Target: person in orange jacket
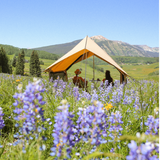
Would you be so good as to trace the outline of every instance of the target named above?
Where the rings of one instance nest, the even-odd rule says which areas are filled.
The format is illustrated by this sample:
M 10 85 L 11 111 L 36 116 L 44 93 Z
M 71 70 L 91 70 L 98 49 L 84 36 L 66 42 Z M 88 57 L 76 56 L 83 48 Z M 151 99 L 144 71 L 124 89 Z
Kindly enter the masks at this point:
M 80 68 L 79 70 L 78 68 L 75 72 L 76 76 L 74 77 L 73 78 L 73 83 L 77 86 L 79 86 L 79 88 L 84 88 L 85 86 L 85 79 L 82 79 L 84 78 L 77 76 L 80 74 L 81 74 Z M 87 88 L 88 81 L 86 81 L 86 86 Z

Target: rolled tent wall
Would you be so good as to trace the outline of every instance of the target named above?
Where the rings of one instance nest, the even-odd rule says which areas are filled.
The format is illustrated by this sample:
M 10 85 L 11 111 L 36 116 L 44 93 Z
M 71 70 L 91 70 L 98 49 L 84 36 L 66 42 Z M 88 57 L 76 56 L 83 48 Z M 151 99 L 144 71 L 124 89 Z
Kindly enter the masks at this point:
M 113 59 L 102 49 L 92 40 L 87 36 L 81 41 L 71 50 L 59 59 L 47 68 L 46 69 L 44 72 L 56 72 L 67 71 L 72 65 L 81 61 L 94 55 L 99 58 L 113 66 L 120 72 L 120 82 L 126 82 L 126 76 L 128 76 L 128 75 Z

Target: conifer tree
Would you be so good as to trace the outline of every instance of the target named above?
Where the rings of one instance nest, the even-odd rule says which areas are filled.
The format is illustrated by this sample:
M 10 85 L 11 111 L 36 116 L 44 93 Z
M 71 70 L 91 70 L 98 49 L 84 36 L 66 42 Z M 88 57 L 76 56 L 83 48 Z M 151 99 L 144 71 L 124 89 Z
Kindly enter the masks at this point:
M 2 71 L 2 57 L 1 48 L 0 51 L 0 74 Z
M 41 77 L 41 71 L 39 57 L 37 51 L 35 55 L 36 63 L 36 73 L 37 77 Z
M 17 61 L 16 56 L 15 54 L 12 60 L 12 66 L 15 67 L 16 67 L 16 59 Z
M 3 48 L 4 47 L 1 47 L 0 52 L 0 64 L 2 73 L 10 73 L 9 60 L 5 51 Z
M 20 52 L 17 59 L 16 68 L 16 73 L 17 75 L 21 75 L 21 65 L 20 67 L 21 63 L 21 56 Z
M 30 72 L 31 77 L 32 76 L 36 75 L 36 69 L 35 58 L 34 54 L 35 56 L 35 51 L 32 51 L 30 58 L 30 68 L 29 66 Z
M 8 63 L 9 67 L 9 72 L 7 73 L 12 74 L 12 61 L 10 59 Z
M 34 50 L 31 55 L 30 58 L 30 75 L 33 76 L 41 77 L 41 72 L 40 63 L 37 51 Z
M 25 62 L 25 53 L 23 49 L 21 53 L 22 63 L 22 75 L 24 75 Z
M 21 53 L 19 53 L 16 65 L 16 74 L 19 75 L 24 75 L 24 71 L 25 59 L 25 54 L 23 49 Z

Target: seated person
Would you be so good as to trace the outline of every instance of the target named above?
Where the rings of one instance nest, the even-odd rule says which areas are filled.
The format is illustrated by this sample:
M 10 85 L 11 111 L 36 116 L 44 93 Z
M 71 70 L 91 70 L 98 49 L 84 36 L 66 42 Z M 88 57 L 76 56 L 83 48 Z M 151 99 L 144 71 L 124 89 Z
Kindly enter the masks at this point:
M 114 83 L 112 77 L 110 75 L 110 71 L 108 70 L 106 70 L 105 77 L 103 80 L 103 84 L 107 79 L 108 81 L 107 87 L 108 86 L 110 85 L 111 82 L 113 87 L 114 85 Z
M 83 77 L 79 77 L 77 76 L 81 73 L 80 69 L 77 69 L 75 72 L 76 75 L 73 79 L 73 83 L 77 86 L 79 86 L 79 88 L 84 88 L 85 86 L 85 79 L 81 78 Z M 87 88 L 88 81 L 86 81 L 86 86 Z

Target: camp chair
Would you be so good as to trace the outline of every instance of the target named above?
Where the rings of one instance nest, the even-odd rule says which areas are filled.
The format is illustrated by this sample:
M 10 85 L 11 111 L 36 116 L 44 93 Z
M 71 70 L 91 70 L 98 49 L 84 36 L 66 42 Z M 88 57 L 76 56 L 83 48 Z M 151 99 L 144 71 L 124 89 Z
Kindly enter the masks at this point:
M 67 73 L 63 71 L 61 72 L 49 72 L 49 79 L 53 78 L 51 79 L 54 80 L 58 78 L 56 77 L 58 77 L 64 81 L 68 81 Z

